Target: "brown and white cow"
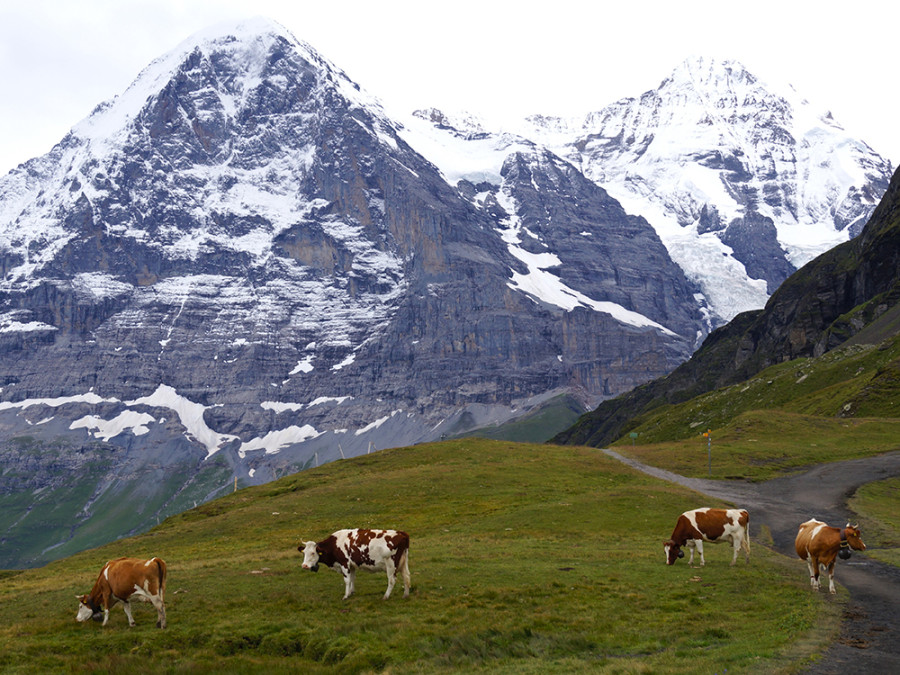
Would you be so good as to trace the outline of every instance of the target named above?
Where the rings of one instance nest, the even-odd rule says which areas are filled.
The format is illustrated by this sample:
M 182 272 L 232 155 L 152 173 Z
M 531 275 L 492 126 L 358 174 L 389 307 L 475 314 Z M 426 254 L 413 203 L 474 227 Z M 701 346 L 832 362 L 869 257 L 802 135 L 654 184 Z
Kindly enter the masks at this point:
M 859 528 L 848 523 L 844 528 L 831 527 L 822 521 L 811 519 L 800 525 L 795 542 L 795 549 L 799 557 L 807 562 L 810 575 L 810 582 L 813 589 L 818 591 L 820 587 L 819 580 L 820 568 L 828 572 L 829 578 L 829 590 L 833 595 L 836 591 L 833 581 L 836 558 L 840 553 L 843 558 L 849 558 L 849 549 L 864 551 L 866 547 L 862 540 Z
M 90 594 L 76 596 L 80 603 L 76 618 L 80 623 L 98 617 L 101 610 L 103 614 L 103 625 L 108 624 L 109 610 L 118 600 L 122 602 L 130 627 L 135 625 L 131 610 L 130 600 L 134 599 L 151 602 L 158 612 L 157 628 L 166 628 L 166 617 L 164 599 L 167 567 L 162 559 L 155 557 L 148 560 L 124 557 L 105 563 Z
M 749 513 L 742 509 L 722 509 L 705 507 L 685 512 L 679 516 L 670 539 L 663 543 L 667 565 L 672 565 L 679 558 L 684 556 L 681 547 L 687 544 L 690 549 L 689 565 L 693 565 L 694 548 L 700 553 L 700 566 L 705 565 L 703 546 L 704 541 L 715 543 L 730 541 L 733 547 L 733 557 L 731 565 L 735 564 L 740 548 L 744 549 L 747 562 L 750 556 L 749 533 Z
M 388 585 L 383 599 L 388 599 L 395 584 L 398 570 L 402 576 L 404 584 L 404 597 L 409 597 L 410 575 L 408 565 L 409 536 L 405 532 L 392 530 L 352 529 L 344 529 L 335 532 L 321 542 L 307 541 L 298 546 L 298 550 L 304 554 L 302 568 L 317 571 L 320 564 L 327 566 L 342 574 L 345 582 L 344 601 L 355 592 L 355 576 L 357 568 L 369 571 L 386 570 Z

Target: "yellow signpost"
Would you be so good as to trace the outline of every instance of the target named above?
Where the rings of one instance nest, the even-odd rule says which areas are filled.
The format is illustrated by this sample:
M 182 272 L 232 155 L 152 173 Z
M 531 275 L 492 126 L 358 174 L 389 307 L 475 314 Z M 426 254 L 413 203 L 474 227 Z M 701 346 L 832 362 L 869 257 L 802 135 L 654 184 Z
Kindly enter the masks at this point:
M 707 439 L 708 453 L 708 474 L 711 475 L 711 429 L 707 429 L 708 430 L 701 435 Z

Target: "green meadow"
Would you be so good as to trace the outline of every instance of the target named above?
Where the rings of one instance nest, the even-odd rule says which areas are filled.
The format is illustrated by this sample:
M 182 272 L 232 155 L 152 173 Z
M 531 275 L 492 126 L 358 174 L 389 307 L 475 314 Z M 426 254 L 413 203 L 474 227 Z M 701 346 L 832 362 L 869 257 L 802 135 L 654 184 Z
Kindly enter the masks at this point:
M 860 525 L 865 527 L 865 541 L 867 545 L 867 556 L 895 565 L 900 567 L 900 476 L 867 484 L 858 489 L 849 501 L 849 506 L 861 519 Z
M 814 359 L 797 359 L 768 368 L 747 381 L 704 394 L 680 404 L 660 406 L 633 419 L 626 434 L 610 445 L 647 463 L 688 476 L 764 480 L 800 470 L 813 465 L 900 450 L 900 335 L 876 345 L 854 345 L 833 351 Z
M 523 444 L 472 438 L 386 451 L 310 469 L 263 486 L 244 489 L 171 518 L 150 531 L 34 569 L 0 574 L 4 602 L 0 608 L 0 671 L 11 673 L 146 673 L 412 672 L 573 673 L 795 672 L 827 645 L 837 628 L 844 595 L 811 594 L 804 565 L 753 541 L 751 563 L 731 567 L 728 547 L 708 546 L 706 568 L 665 567 L 662 546 L 680 512 L 702 504 L 723 505 L 629 469 L 592 448 Z M 387 583 L 382 573 L 358 574 L 356 595 L 344 602 L 341 575 L 323 568 L 317 575 L 300 569 L 299 543 L 345 527 L 400 528 L 411 535 L 412 594 L 404 600 L 401 586 L 388 601 L 381 600 Z M 105 560 L 123 555 L 164 557 L 168 564 L 168 629 L 155 629 L 155 612 L 148 603 L 135 606 L 136 627 L 130 629 L 120 605 L 112 608 L 109 625 L 75 623 L 76 594 L 88 592 Z

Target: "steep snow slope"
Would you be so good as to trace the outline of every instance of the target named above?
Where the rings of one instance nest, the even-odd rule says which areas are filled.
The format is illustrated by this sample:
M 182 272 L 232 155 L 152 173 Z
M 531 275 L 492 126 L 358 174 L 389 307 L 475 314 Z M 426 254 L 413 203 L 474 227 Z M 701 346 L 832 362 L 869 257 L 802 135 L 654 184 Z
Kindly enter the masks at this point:
M 406 139 L 439 165 L 449 180 L 496 181 L 496 170 L 505 155 L 527 145 L 544 146 L 570 162 L 619 201 L 629 213 L 643 216 L 653 225 L 674 260 L 702 290 L 717 325 L 742 311 L 762 307 L 771 293 L 796 267 L 858 233 L 884 192 L 892 172 L 890 164 L 860 140 L 849 137 L 828 112 L 817 110 L 791 88 L 763 84 L 737 62 L 698 58 L 683 62 L 659 87 L 633 99 L 624 99 L 576 120 L 535 115 L 502 131 L 488 129 L 473 116 L 454 116 L 435 111 L 422 112 L 406 125 Z

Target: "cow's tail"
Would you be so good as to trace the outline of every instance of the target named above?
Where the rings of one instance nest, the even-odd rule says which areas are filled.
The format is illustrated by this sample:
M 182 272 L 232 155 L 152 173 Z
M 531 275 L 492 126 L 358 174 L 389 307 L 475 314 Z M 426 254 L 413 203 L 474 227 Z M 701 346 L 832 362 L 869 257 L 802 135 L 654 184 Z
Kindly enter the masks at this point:
M 159 590 L 159 596 L 162 601 L 164 598 L 165 589 L 167 573 L 167 567 L 165 562 L 161 559 L 157 557 L 153 558 L 158 570 Z
M 400 574 L 404 583 L 404 597 L 408 597 L 411 583 L 410 573 L 408 564 L 409 550 L 409 536 L 404 533 L 404 537 L 400 544 L 400 554 L 399 561 L 397 565 L 397 570 Z
M 747 518 L 746 523 L 744 527 L 744 536 L 745 548 L 748 558 L 750 554 L 750 546 L 749 513 L 747 513 Z

